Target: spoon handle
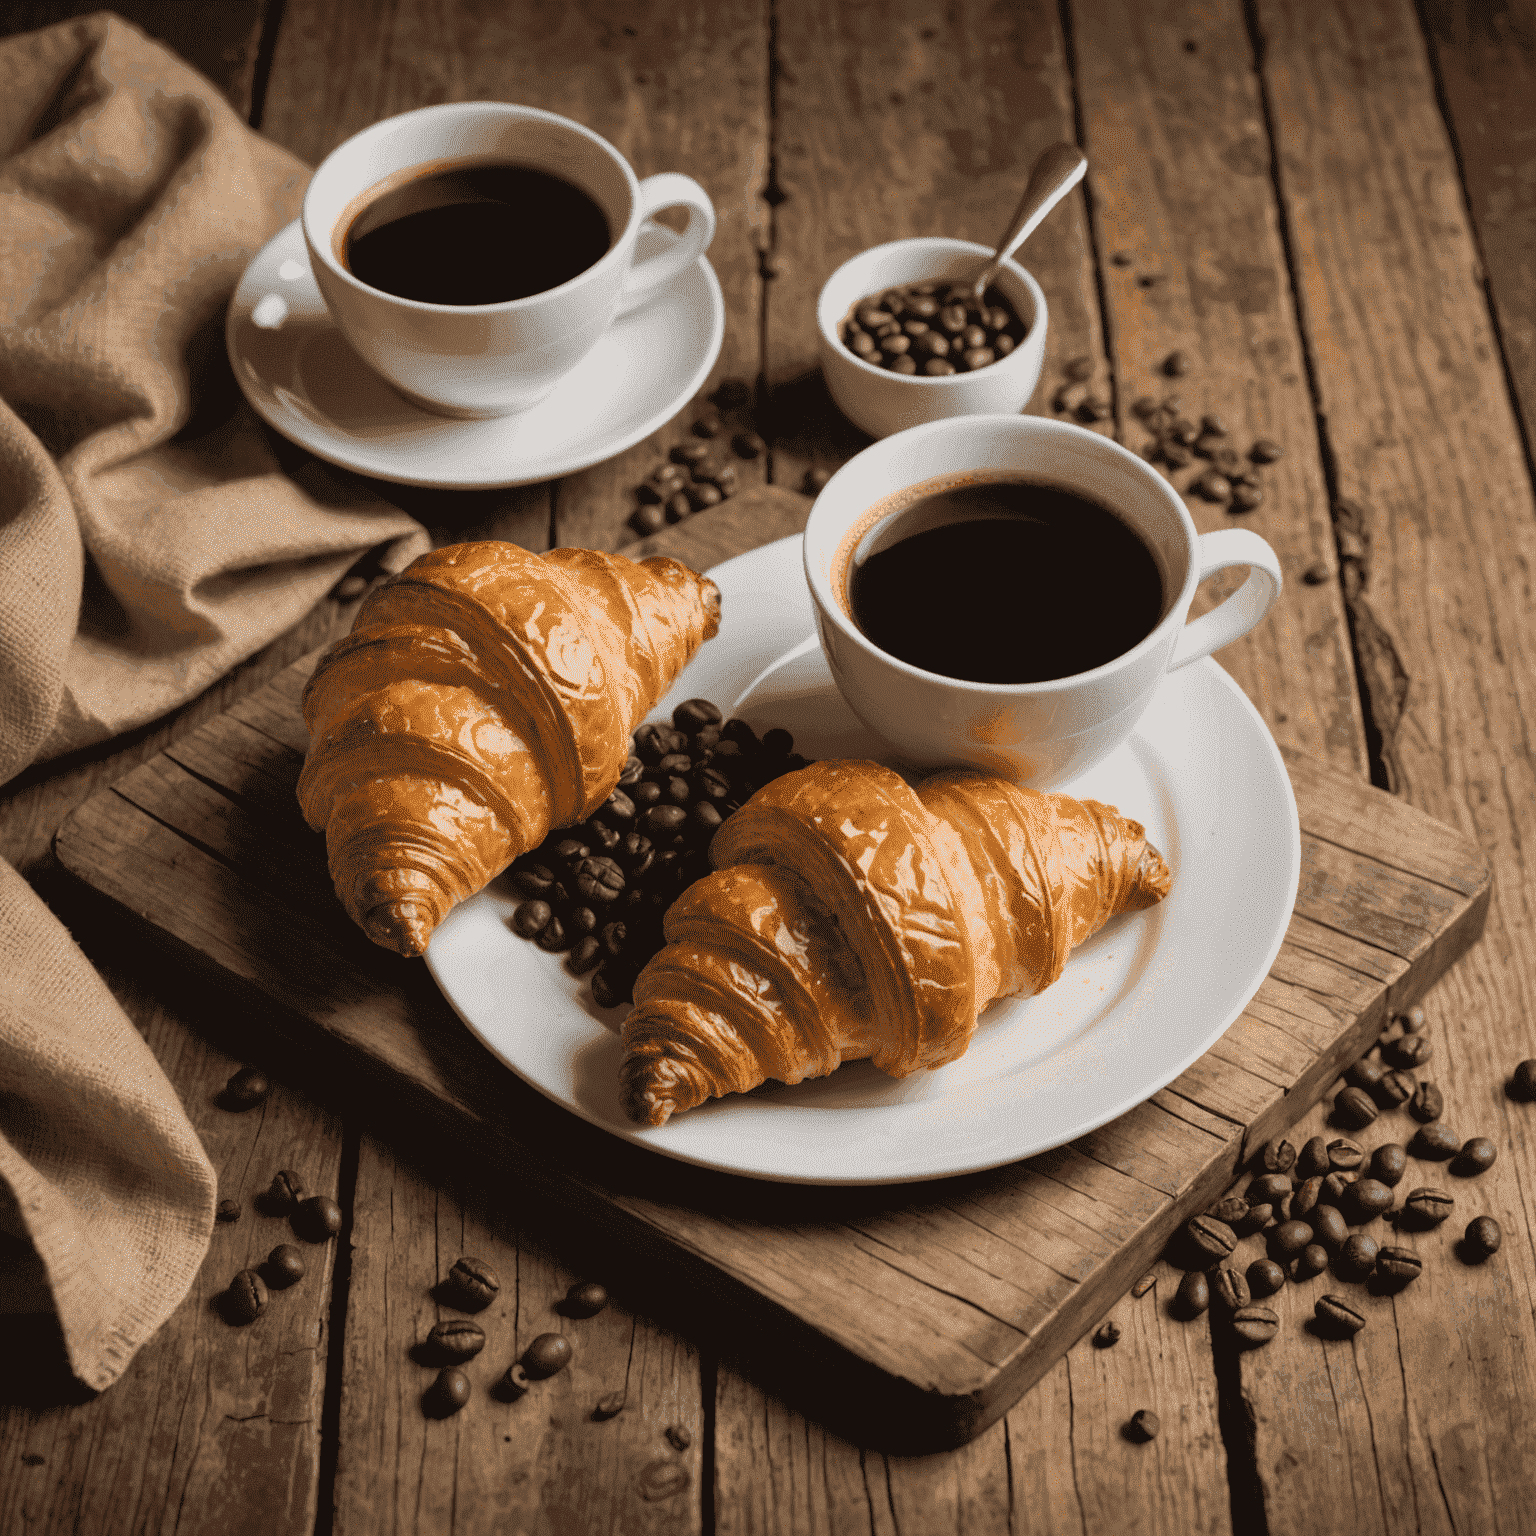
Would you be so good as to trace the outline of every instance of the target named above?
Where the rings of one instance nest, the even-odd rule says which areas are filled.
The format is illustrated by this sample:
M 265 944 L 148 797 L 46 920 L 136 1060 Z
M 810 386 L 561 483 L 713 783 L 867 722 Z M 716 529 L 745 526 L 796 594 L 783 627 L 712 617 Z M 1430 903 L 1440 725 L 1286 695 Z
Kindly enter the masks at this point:
M 1032 168 L 1028 182 L 1009 224 L 997 243 L 995 256 L 978 277 L 973 287 L 979 296 L 995 278 L 1004 260 L 1016 250 L 1069 190 L 1082 179 L 1087 167 L 1086 157 L 1076 145 L 1058 142 L 1043 151 Z

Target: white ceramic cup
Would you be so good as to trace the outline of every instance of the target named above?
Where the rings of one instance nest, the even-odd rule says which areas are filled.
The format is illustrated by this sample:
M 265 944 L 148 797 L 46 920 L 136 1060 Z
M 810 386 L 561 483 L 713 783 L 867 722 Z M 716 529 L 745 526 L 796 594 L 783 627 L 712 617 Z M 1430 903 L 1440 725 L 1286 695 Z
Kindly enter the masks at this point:
M 697 260 L 712 240 L 716 220 L 709 196 L 692 178 L 676 173 L 653 174 L 642 182 L 614 147 L 590 128 L 550 112 L 506 103 L 470 102 L 430 106 L 383 120 L 344 142 L 321 162 L 303 202 L 302 225 L 314 275 L 331 315 L 361 357 L 412 402 L 440 414 L 470 418 L 504 416 L 535 405 L 596 344 L 615 318 L 649 301 Z M 358 213 L 391 186 L 460 164 L 512 163 L 552 172 L 586 192 L 603 210 L 612 236 L 608 251 L 584 272 L 545 292 L 500 303 L 462 306 L 420 302 L 382 292 L 357 280 L 341 260 L 347 228 Z M 634 259 L 638 231 L 650 216 L 672 206 L 688 209 L 687 229 L 671 247 L 637 264 Z
M 916 427 L 879 441 L 847 462 L 815 500 L 804 538 L 804 561 L 821 643 L 834 679 L 851 709 L 913 767 L 967 764 L 1048 790 L 1092 767 L 1127 739 L 1165 676 L 1247 633 L 1264 617 L 1282 588 L 1280 564 L 1268 542 L 1249 530 L 1231 529 L 1199 535 L 1179 495 L 1153 468 L 1113 441 L 1073 424 L 1011 415 L 963 417 Z M 889 655 L 866 638 L 850 616 L 848 574 L 886 522 L 931 490 L 975 480 L 1036 480 L 1071 490 L 1110 508 L 1135 530 L 1152 552 L 1162 575 L 1163 614 L 1150 634 L 1118 659 L 1061 680 L 1009 685 L 978 683 L 932 674 Z M 1233 565 L 1251 568 L 1244 584 L 1210 612 L 1185 623 L 1199 581 Z M 1091 571 L 1020 573 L 1018 602 L 1028 603 L 1032 581 L 1080 583 L 1085 624 L 1093 621 L 1094 588 Z
M 1018 412 L 1026 406 L 1041 376 L 1048 322 L 1046 298 L 1031 274 L 1011 260 L 1005 262 L 994 284 L 1028 327 L 1025 338 L 1010 354 L 981 370 L 938 377 L 898 374 L 862 359 L 843 344 L 837 328 L 859 301 L 890 288 L 921 281 L 962 281 L 974 278 L 994 254 L 989 247 L 941 236 L 901 239 L 863 251 L 842 264 L 822 288 L 817 307 L 819 357 L 828 389 L 839 409 L 863 430 L 878 438 L 923 423 L 961 415 Z

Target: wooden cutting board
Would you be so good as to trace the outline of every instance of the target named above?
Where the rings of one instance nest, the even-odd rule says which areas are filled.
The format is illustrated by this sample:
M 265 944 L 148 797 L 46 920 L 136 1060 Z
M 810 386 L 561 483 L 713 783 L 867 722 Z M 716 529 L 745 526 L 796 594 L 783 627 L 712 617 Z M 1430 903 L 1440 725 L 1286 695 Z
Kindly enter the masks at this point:
M 1489 901 L 1490 870 L 1475 844 L 1398 800 L 1299 755 L 1288 757 L 1302 827 L 1303 867 L 1295 912 L 1277 962 L 1248 1009 L 1207 1054 L 1136 1110 L 1067 1146 L 999 1170 L 910 1187 L 831 1189 L 768 1184 L 689 1168 L 618 1140 L 568 1115 L 518 1080 L 472 1037 L 435 990 L 423 966 L 372 947 L 342 914 L 326 875 L 323 840 L 303 826 L 293 793 L 307 739 L 298 707 L 311 656 L 80 807 L 57 832 L 55 851 L 66 870 L 145 922 L 182 957 L 196 956 L 254 995 L 315 1071 L 359 1074 L 392 1110 L 448 1132 L 558 1203 L 622 1253 L 660 1272 L 704 1327 L 727 1326 L 761 1376 L 845 1435 L 892 1450 L 925 1451 L 962 1444 L 995 1420 L 1143 1273 L 1181 1223 L 1219 1195 L 1251 1152 L 1307 1110 L 1371 1044 L 1389 1016 L 1418 997 L 1481 933 Z M 806 499 L 772 489 L 743 496 L 647 542 L 702 567 L 802 527 Z

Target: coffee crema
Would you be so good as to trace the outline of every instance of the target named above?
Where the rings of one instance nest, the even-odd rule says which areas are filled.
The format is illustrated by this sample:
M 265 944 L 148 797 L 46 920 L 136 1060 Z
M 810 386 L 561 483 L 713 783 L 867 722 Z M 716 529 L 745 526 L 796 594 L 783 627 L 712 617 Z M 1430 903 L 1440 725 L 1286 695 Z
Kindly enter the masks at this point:
M 848 582 L 848 601 L 854 623 L 874 645 L 898 659 L 930 673 L 983 684 L 1024 684 L 1069 678 L 1112 661 L 1146 638 L 1162 618 L 1165 599 L 1159 565 L 1146 543 L 1112 510 L 1076 492 L 1049 483 L 1020 479 L 967 481 L 918 497 L 873 527 L 854 554 Z
M 612 234 L 603 210 L 586 192 L 546 170 L 509 163 L 479 163 L 441 168 L 386 187 L 366 203 L 347 228 L 338 253 L 344 266 L 360 281 L 383 292 L 421 302 L 457 306 L 490 304 L 525 298 L 557 287 L 592 267 L 610 248 Z

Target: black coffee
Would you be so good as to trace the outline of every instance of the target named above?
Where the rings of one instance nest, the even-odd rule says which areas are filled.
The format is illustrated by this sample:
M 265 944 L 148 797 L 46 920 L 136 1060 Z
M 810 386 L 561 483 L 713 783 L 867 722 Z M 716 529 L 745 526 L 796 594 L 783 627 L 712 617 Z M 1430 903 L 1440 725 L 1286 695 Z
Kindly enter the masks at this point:
M 382 291 L 416 301 L 461 306 L 505 302 L 548 291 L 585 271 L 607 252 L 612 237 L 604 213 L 588 194 L 550 172 L 511 164 L 477 164 L 420 176 L 380 195 L 358 214 L 345 234 L 342 262 L 360 281 Z
M 1145 542 L 1112 511 L 1074 492 L 1033 481 L 996 481 L 960 485 L 920 498 L 875 532 L 874 551 L 854 566 L 848 587 L 852 616 L 865 635 L 882 650 L 925 671 L 981 683 L 1020 684 L 1073 676 L 1111 661 L 1145 639 L 1162 617 L 1163 591 L 1159 567 Z

